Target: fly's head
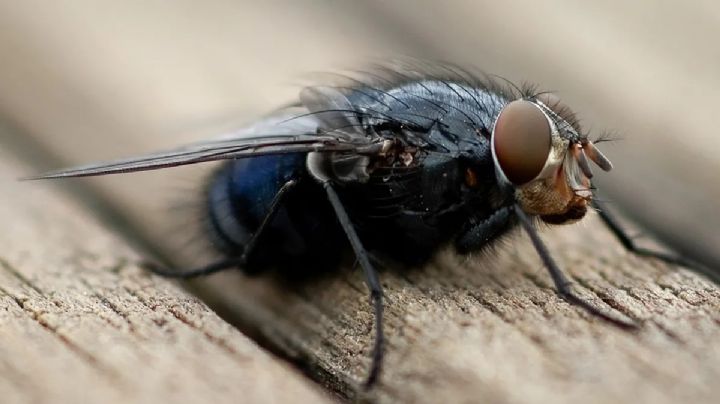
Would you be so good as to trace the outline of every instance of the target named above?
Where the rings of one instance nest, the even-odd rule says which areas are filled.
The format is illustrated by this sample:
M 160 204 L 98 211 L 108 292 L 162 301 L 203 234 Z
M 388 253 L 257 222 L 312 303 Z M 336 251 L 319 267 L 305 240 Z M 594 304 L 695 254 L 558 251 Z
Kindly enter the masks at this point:
M 556 96 L 548 93 L 529 99 L 518 99 L 507 104 L 501 111 L 494 123 L 491 139 L 491 149 L 498 179 L 503 184 L 514 186 L 515 198 L 526 213 L 540 216 L 543 221 L 553 224 L 573 223 L 583 217 L 593 196 L 590 181 L 592 174 L 588 160 L 592 161 L 607 172 L 613 167 L 610 162 L 579 129 L 572 111 L 562 104 Z

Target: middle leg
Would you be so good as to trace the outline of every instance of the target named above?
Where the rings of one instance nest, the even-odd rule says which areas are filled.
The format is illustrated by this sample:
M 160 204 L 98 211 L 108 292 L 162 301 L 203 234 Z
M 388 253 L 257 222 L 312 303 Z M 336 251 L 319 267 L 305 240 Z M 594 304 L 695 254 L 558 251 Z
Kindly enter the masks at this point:
M 364 274 L 366 283 L 370 291 L 370 296 L 374 311 L 375 321 L 375 341 L 370 372 L 365 384 L 366 388 L 372 387 L 376 382 L 381 371 L 384 349 L 383 316 L 384 305 L 382 288 L 376 271 L 371 262 L 370 256 L 364 247 L 356 232 L 352 223 L 341 201 L 329 181 L 324 181 L 323 184 L 330 202 L 341 226 L 345 232 Z

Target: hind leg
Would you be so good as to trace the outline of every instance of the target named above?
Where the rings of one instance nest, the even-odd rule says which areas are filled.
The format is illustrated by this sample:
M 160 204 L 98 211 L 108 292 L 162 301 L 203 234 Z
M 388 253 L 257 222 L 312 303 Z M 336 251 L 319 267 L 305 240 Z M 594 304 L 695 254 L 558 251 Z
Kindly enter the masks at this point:
M 244 246 L 243 251 L 239 256 L 226 259 L 201 267 L 189 270 L 181 271 L 175 271 L 159 267 L 153 264 L 146 264 L 145 267 L 153 273 L 166 277 L 186 279 L 207 275 L 229 269 L 245 266 L 255 250 L 258 243 L 266 232 L 275 217 L 285 198 L 290 191 L 294 188 L 297 183 L 295 180 L 290 180 L 281 187 L 274 198 L 267 213 L 256 230 Z

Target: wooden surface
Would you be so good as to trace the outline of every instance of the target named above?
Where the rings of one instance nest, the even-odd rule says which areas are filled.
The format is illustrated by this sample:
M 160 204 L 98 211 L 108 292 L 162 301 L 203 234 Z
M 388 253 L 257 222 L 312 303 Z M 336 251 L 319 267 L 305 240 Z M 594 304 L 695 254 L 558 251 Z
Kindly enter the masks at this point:
M 716 402 L 720 389 L 715 382 L 720 375 L 720 290 L 716 285 L 688 271 L 629 255 L 593 217 L 584 225 L 550 231 L 545 237 L 562 266 L 568 269 L 584 295 L 603 308 L 626 314 L 642 323 L 639 332 L 625 332 L 596 319 L 556 297 L 547 274 L 525 238 L 516 239 L 493 258 L 463 259 L 448 251 L 423 270 L 407 273 L 383 272 L 382 281 L 387 298 L 386 320 L 388 339 L 386 370 L 376 394 L 384 402 L 474 402 L 637 403 Z M 371 332 L 371 314 L 366 291 L 359 273 L 348 271 L 342 276 L 287 289 L 267 280 L 251 280 L 231 272 L 207 280 L 208 293 L 221 294 L 225 309 L 239 316 L 282 350 L 316 367 L 316 378 L 352 397 L 367 371 Z
M 38 168 L 117 157 L 192 141 L 231 129 L 294 97 L 298 75 L 356 64 L 366 55 L 386 52 L 434 57 L 475 65 L 515 80 L 530 79 L 558 92 L 581 113 L 586 127 L 616 129 L 626 141 L 606 150 L 618 169 L 601 179 L 636 216 L 681 240 L 680 246 L 700 256 L 717 257 L 717 213 L 719 148 L 713 121 L 719 58 L 702 47 L 717 27 L 717 8 L 709 1 L 675 9 L 673 1 L 623 7 L 617 3 L 579 7 L 575 2 L 496 2 L 454 1 L 451 6 L 400 0 L 388 3 L 265 2 L 251 7 L 221 0 L 204 7 L 125 2 L 96 8 L 93 2 L 51 3 L 34 1 L 1 4 L 0 53 L 5 56 L 0 71 L 0 113 L 13 130 L 0 132 L 3 162 L 18 154 Z M 626 333 L 591 318 L 556 297 L 545 272 L 524 236 L 517 235 L 497 254 L 466 259 L 445 251 L 427 268 L 407 273 L 385 271 L 382 276 L 388 299 L 387 332 L 389 339 L 386 373 L 373 397 L 383 402 L 653 402 L 714 402 L 720 394 L 719 288 L 691 272 L 627 254 L 593 217 L 580 224 L 543 233 L 557 259 L 598 305 L 626 314 L 644 323 L 639 333 Z M 249 342 L 184 292 L 134 269 L 135 254 L 115 252 L 118 242 L 96 226 L 86 234 L 60 223 L 92 223 L 93 213 L 124 235 L 124 241 L 170 257 L 181 267 L 201 261 L 204 244 L 197 236 L 198 212 L 187 215 L 168 206 L 193 204 L 207 166 L 174 170 L 69 183 L 58 186 L 86 204 L 88 212 L 52 214 L 72 202 L 31 204 L 33 192 L 46 193 L 58 185 L 36 184 L 14 188 L 5 216 L 24 237 L 4 232 L 2 256 L 45 290 L 71 288 L 135 304 L 127 316 L 153 327 L 142 314 L 149 310 L 125 288 L 103 289 L 123 282 L 145 286 L 143 294 L 189 298 L 207 326 L 244 348 Z M 124 350 L 156 353 L 160 364 L 142 367 L 109 349 L 109 366 L 121 376 L 106 380 L 83 359 L 42 362 L 44 341 L 7 354 L 14 363 L 0 370 L 8 397 L 75 400 L 80 386 L 94 386 L 89 399 L 125 401 L 135 389 L 138 397 L 205 397 L 218 400 L 263 399 L 263 389 L 245 391 L 244 375 L 264 386 L 278 386 L 276 376 L 287 382 L 296 401 L 317 401 L 317 391 L 278 359 L 252 348 L 250 369 L 229 356 L 205 362 L 205 351 L 187 353 L 187 345 L 160 331 L 144 339 L 120 331 L 90 309 L 80 312 L 62 302 L 52 319 L 68 326 L 79 345 L 87 335 L 126 335 Z M 288 288 L 272 279 L 249 279 L 237 273 L 220 274 L 192 287 L 227 320 L 283 357 L 307 368 L 311 376 L 342 396 L 358 397 L 357 385 L 367 370 L 371 331 L 368 299 L 359 273 L 346 269 L 340 275 Z M 169 323 L 220 352 L 204 335 L 173 316 Z M 62 271 L 12 258 L 13 254 L 61 261 Z M 42 213 L 61 221 L 47 234 L 30 219 Z M 13 376 L 25 358 L 35 358 L 36 378 Z M 187 381 L 167 388 L 168 374 L 183 371 Z M 83 254 L 76 251 L 94 251 L 89 263 L 62 258 Z M 118 274 L 98 269 L 118 267 L 118 261 L 127 263 Z M 24 325 L 3 328 L 21 336 Z M 80 299 L 76 295 L 57 295 L 58 301 Z M 60 344 L 51 331 L 45 340 Z M 12 301 L 15 313 L 29 317 Z M 6 273 L 11 287 L 19 281 Z
M 138 256 L 59 189 L 49 189 L 30 184 L 19 184 L 15 179 L 29 168 L 20 165 L 5 152 L 0 157 L 1 178 L 0 219 L 3 230 L 0 234 L 0 396 L 3 403 L 222 402 L 264 403 L 269 402 L 332 402 L 328 395 L 290 366 L 278 361 L 211 311 L 202 301 L 170 282 L 147 274 L 137 267 Z

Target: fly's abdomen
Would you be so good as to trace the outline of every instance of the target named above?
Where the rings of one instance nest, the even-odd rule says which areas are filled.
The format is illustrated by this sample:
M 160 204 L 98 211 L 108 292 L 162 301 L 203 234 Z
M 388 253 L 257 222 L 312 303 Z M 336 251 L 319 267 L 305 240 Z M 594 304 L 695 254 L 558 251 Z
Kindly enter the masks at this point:
M 208 226 L 211 239 L 222 253 L 232 256 L 243 255 L 245 246 L 268 214 L 279 190 L 291 180 L 297 183 L 282 200 L 274 217 L 248 257 L 247 269 L 256 272 L 267 267 L 295 265 L 307 261 L 317 262 L 323 258 L 323 250 L 339 239 L 331 234 L 337 226 L 333 217 L 328 215 L 329 210 L 321 188 L 307 176 L 305 169 L 305 154 L 284 154 L 232 161 L 220 169 L 212 179 L 208 189 Z

